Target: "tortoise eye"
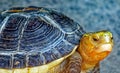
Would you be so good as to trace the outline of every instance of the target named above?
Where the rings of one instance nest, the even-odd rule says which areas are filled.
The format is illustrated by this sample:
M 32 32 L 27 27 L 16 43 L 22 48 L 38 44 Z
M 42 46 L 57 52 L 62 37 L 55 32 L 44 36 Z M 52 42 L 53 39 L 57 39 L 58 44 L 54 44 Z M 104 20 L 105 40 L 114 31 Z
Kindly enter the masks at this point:
M 111 40 L 113 40 L 113 37 L 111 37 Z
M 96 37 L 93 37 L 94 42 L 95 41 L 96 41 L 100 40 Z

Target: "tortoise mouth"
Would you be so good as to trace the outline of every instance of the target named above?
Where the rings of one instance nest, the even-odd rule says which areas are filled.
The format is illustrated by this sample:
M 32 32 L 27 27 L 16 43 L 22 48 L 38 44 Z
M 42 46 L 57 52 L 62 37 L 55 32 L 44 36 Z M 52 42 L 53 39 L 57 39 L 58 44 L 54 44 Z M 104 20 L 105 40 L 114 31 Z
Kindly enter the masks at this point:
M 103 43 L 105 44 L 101 44 L 93 49 L 96 49 L 94 50 L 89 54 L 91 55 L 87 55 L 89 59 L 90 58 L 92 58 L 87 60 L 89 60 L 98 62 L 102 60 L 108 56 L 112 50 L 113 45 L 110 43 Z
M 94 49 L 97 49 L 95 51 L 98 53 L 105 52 L 109 51 L 107 52 L 111 52 L 112 50 L 112 44 L 110 43 L 105 43 L 107 44 L 102 44 L 98 46 Z
M 91 63 L 97 63 L 102 60 L 109 55 L 112 50 L 113 44 L 109 43 L 101 43 L 103 44 L 99 44 L 98 46 L 93 47 L 93 50 L 92 51 L 88 50 L 87 51 L 87 52 L 83 50 L 82 51 L 82 56 L 84 61 Z M 89 52 L 88 53 L 88 51 L 89 51 Z
M 112 50 L 113 45 L 110 43 L 105 43 L 107 44 L 102 44 L 95 48 L 97 50 L 94 51 L 96 54 L 94 58 L 99 61 L 101 61 L 102 60 L 110 54 Z

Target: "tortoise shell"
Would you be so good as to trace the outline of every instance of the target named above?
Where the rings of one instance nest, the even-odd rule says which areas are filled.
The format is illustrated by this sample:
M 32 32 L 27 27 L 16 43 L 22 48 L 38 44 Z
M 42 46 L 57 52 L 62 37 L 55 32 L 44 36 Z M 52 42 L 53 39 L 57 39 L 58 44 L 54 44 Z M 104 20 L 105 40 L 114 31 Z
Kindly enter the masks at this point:
M 77 44 L 78 46 L 81 37 L 84 32 L 81 26 L 77 23 L 63 14 L 54 10 L 47 8 L 39 7 L 35 7 L 32 6 L 28 7 L 22 7 L 12 8 L 3 12 L 0 13 L 0 68 L 5 68 L 9 69 L 14 68 L 21 68 L 37 66 L 43 65 L 49 63 L 66 55 L 70 53 Z

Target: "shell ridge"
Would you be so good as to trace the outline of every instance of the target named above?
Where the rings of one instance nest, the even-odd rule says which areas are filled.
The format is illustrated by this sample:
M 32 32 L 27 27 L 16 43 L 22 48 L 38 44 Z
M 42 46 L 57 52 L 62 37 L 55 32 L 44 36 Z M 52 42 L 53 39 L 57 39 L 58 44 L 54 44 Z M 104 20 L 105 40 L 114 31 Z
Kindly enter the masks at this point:
M 50 22 L 49 23 L 54 25 L 52 26 L 59 28 L 63 33 L 67 33 L 61 29 L 59 25 L 48 16 L 47 16 L 42 17 L 46 20 L 48 21 L 46 22 Z
M 4 22 L 1 22 L 0 27 L 0 34 L 1 34 L 3 29 L 5 28 L 5 24 L 7 23 L 7 20 L 11 17 L 9 16 L 7 17 L 2 21 Z M 2 24 L 2 25 L 1 26 L 1 24 Z
M 72 19 L 65 15 L 61 13 L 59 13 L 55 11 L 51 11 L 49 14 L 50 18 L 59 26 L 59 30 L 60 29 L 64 32 L 68 34 L 71 34 L 76 33 L 74 32 L 78 29 L 77 24 L 77 23 L 72 20 Z
M 19 38 L 17 51 L 19 51 L 21 40 L 23 36 L 24 30 L 30 17 L 27 16 L 27 18 L 26 22 L 22 25 L 19 27 L 21 27 L 20 30 L 21 28 Z

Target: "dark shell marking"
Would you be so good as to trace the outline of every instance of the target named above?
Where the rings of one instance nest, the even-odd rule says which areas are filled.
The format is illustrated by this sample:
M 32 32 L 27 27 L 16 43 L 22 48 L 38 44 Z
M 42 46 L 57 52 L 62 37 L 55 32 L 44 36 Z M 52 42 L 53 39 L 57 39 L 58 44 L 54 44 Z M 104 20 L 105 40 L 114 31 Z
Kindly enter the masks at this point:
M 0 68 L 5 68 L 9 69 L 16 68 L 21 68 L 37 66 L 43 65 L 62 57 L 68 54 L 72 51 L 75 46 L 75 45 L 79 44 L 80 39 L 82 35 L 84 32 L 81 26 L 75 22 L 73 20 L 62 14 L 50 9 L 39 7 L 28 7 L 26 8 L 22 7 L 18 7 L 16 8 L 12 8 L 9 10 L 5 11 L 0 14 Z

